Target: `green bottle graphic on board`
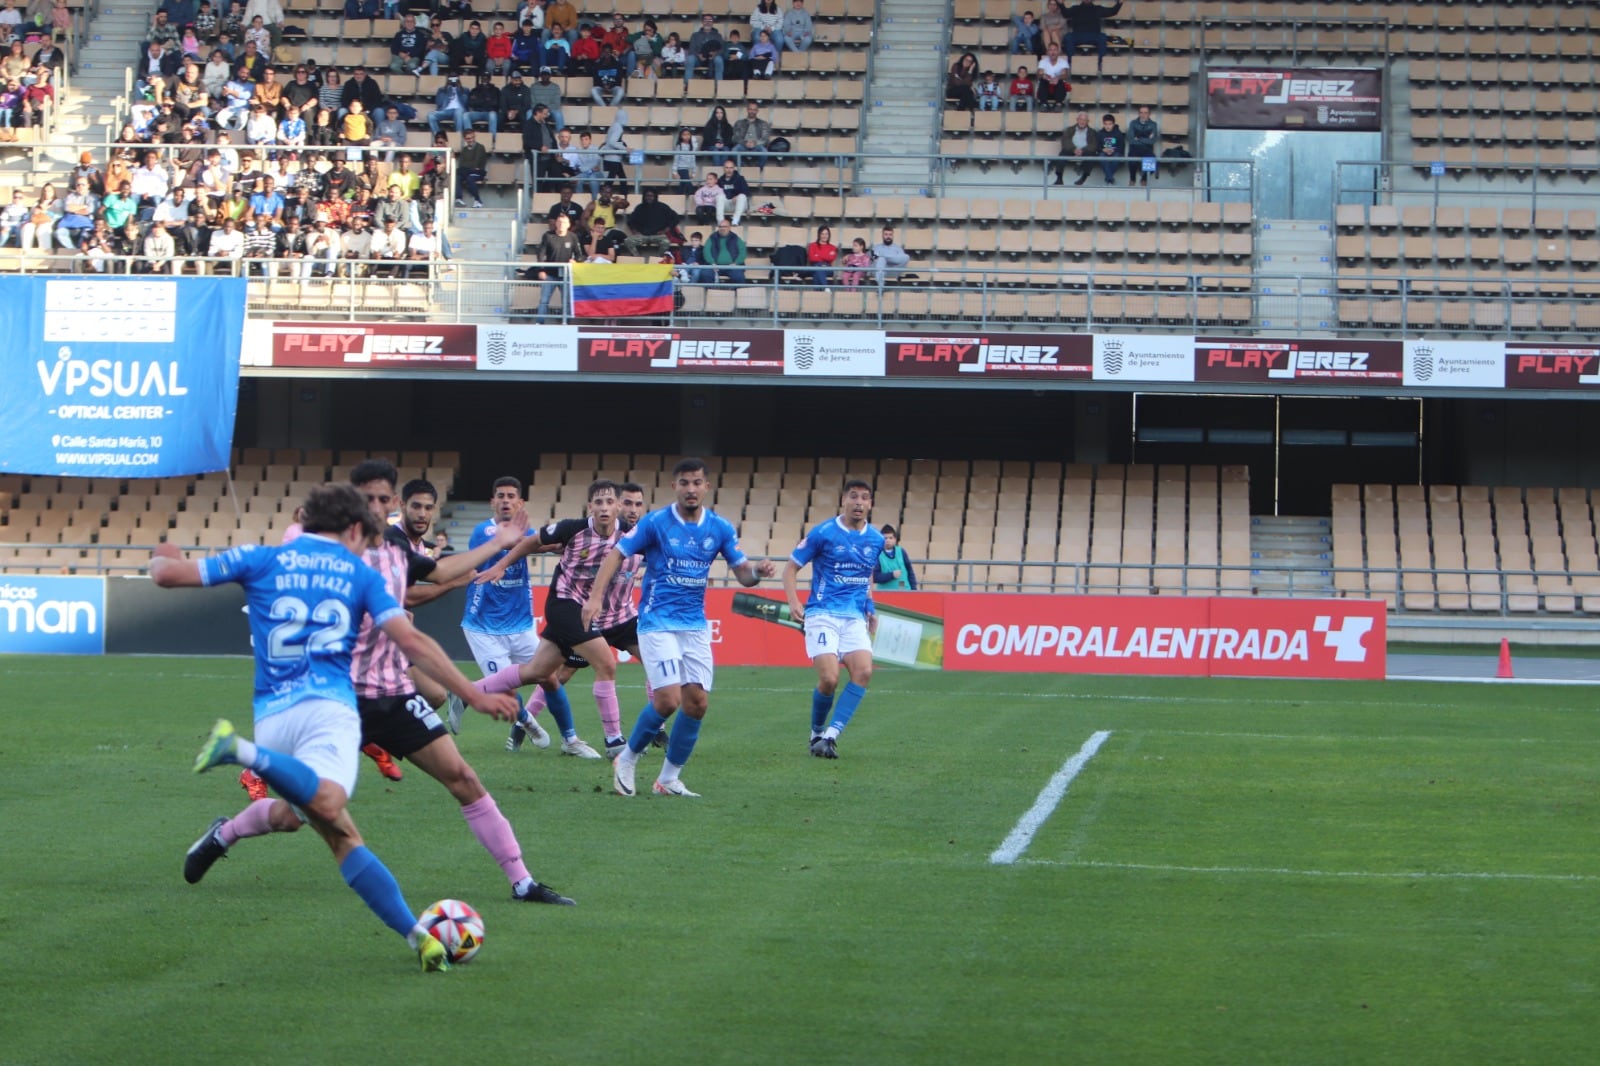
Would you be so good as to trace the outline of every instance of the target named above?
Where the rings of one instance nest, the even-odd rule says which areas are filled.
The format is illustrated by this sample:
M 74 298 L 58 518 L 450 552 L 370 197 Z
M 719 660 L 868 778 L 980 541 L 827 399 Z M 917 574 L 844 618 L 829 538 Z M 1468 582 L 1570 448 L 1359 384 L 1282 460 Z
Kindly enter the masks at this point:
M 930 670 L 942 669 L 945 624 L 941 618 L 878 603 L 875 607 L 878 619 L 873 648 L 874 661 L 915 669 Z M 747 592 L 735 592 L 732 607 L 735 614 L 759 619 L 797 630 L 803 630 L 803 624 L 794 619 L 786 602 Z

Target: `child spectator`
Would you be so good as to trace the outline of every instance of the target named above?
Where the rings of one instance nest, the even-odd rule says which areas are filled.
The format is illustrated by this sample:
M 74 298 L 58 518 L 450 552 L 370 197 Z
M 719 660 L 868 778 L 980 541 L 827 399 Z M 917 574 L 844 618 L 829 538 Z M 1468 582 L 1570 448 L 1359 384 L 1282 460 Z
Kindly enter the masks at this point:
M 841 279 L 843 287 L 850 289 L 858 288 L 865 276 L 865 271 L 872 266 L 872 259 L 864 239 L 858 237 L 853 240 L 851 252 L 844 257 L 843 264 L 847 269 L 842 272 Z
M 1010 84 L 1009 91 L 1009 108 L 1013 111 L 1032 111 L 1036 86 L 1029 74 L 1028 68 L 1024 66 L 1018 68 Z
M 1000 111 L 1002 91 L 995 72 L 990 71 L 983 74 L 983 79 L 978 85 L 976 91 L 978 103 L 978 109 L 984 111 Z

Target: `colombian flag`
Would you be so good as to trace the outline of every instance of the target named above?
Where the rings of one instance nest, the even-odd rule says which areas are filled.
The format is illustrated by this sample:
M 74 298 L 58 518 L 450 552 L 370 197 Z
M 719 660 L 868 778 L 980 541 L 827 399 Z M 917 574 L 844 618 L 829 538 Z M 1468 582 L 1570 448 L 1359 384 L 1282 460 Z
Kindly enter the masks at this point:
M 615 317 L 671 314 L 674 309 L 673 284 L 673 267 L 668 265 L 603 264 L 572 264 L 572 313 L 574 317 Z

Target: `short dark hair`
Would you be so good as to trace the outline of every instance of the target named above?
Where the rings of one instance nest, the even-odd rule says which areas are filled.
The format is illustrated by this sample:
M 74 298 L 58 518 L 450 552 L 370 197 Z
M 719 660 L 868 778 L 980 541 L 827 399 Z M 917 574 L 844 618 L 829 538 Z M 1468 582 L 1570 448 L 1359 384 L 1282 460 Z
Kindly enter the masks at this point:
M 618 485 L 618 495 L 635 492 L 644 495 L 644 489 L 639 483 L 632 481 L 624 481 Z
M 702 459 L 695 457 L 685 457 L 676 464 L 672 471 L 672 475 L 674 479 L 683 474 L 695 472 L 708 472 L 708 467 Z
M 366 502 L 352 484 L 339 485 L 330 483 L 312 488 L 303 503 L 304 515 L 302 526 L 305 533 L 341 535 L 353 525 L 360 525 L 365 536 L 369 538 L 378 536 L 382 531 L 381 525 L 368 508 Z
M 435 500 L 438 500 L 439 494 L 434 484 L 425 479 L 418 478 L 408 481 L 401 490 L 401 500 L 405 501 L 416 495 L 424 493 L 434 496 Z
M 892 524 L 885 523 L 881 528 L 880 531 L 884 536 L 894 535 L 898 536 L 896 529 Z
M 492 490 L 497 490 L 503 487 L 513 487 L 520 497 L 522 490 L 522 484 L 517 478 L 509 476 L 503 476 L 496 479 L 493 483 Z
M 586 499 L 592 501 L 596 496 L 608 491 L 614 495 L 618 494 L 617 484 L 609 479 L 602 478 L 594 481 L 588 487 Z
M 357 486 L 380 480 L 388 481 L 391 486 L 398 484 L 398 472 L 394 464 L 385 459 L 377 458 L 363 461 L 352 468 L 349 477 L 350 483 Z
M 847 494 L 850 491 L 857 488 L 865 490 L 869 496 L 874 495 L 873 486 L 866 481 L 858 478 L 851 478 L 846 481 L 841 491 L 841 495 Z

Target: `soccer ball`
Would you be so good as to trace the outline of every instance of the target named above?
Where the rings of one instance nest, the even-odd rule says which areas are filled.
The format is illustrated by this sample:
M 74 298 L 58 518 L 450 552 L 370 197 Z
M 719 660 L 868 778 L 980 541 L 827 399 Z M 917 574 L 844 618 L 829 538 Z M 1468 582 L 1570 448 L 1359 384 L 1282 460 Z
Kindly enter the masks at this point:
M 484 923 L 479 913 L 467 903 L 452 899 L 445 899 L 432 904 L 420 916 L 418 924 L 441 942 L 452 964 L 464 963 L 473 959 L 482 946 L 484 937 Z

